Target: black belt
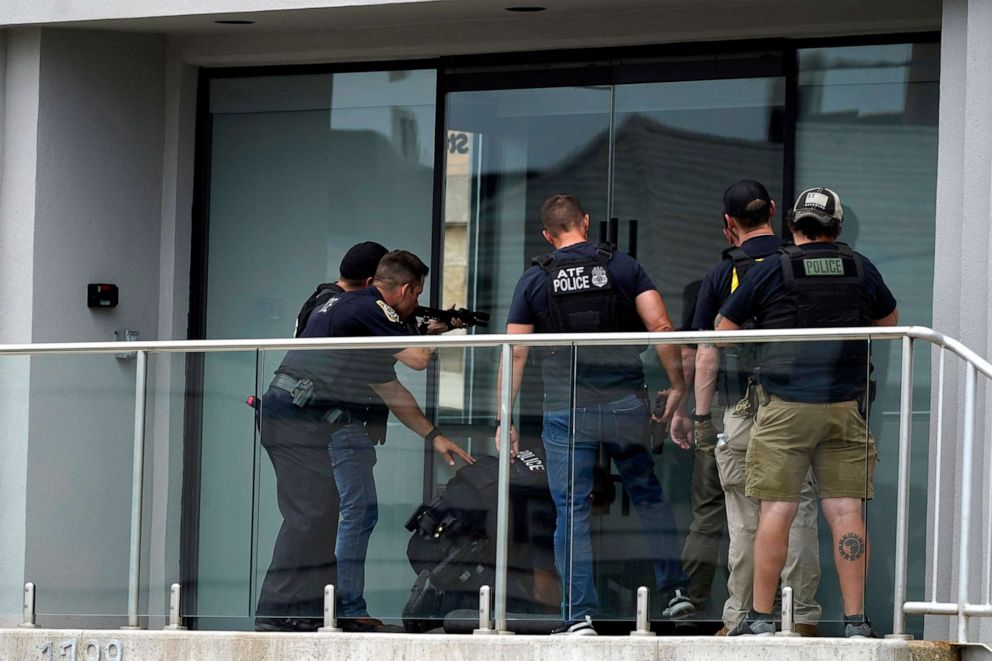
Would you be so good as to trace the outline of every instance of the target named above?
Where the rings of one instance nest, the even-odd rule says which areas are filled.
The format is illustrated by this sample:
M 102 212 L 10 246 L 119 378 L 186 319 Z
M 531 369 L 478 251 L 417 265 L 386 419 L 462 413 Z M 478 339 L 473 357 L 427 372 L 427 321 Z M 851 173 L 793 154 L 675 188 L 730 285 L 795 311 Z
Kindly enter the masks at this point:
M 313 381 L 309 379 L 297 379 L 281 373 L 277 373 L 271 382 L 270 387 L 281 389 L 289 393 L 292 397 L 293 404 L 299 408 L 306 408 L 314 399 L 313 391 L 314 387 Z M 345 425 L 350 423 L 352 419 L 350 412 L 339 407 L 332 407 L 321 417 L 330 424 L 339 425 Z

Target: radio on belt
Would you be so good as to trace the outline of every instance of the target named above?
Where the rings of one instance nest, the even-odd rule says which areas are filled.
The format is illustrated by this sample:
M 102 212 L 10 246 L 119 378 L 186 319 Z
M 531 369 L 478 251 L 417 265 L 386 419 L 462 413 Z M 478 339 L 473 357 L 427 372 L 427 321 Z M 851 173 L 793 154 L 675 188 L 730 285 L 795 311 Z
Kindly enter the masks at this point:
M 87 286 L 87 305 L 91 308 L 112 308 L 117 306 L 119 297 L 118 287 L 116 284 L 100 283 L 89 283 Z

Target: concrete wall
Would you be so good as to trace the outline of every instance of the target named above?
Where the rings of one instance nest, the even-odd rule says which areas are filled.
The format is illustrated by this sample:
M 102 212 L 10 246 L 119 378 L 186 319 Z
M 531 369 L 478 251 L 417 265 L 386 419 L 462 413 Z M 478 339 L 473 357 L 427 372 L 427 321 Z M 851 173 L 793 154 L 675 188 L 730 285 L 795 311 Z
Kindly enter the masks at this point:
M 959 339 L 982 356 L 989 356 L 992 350 L 989 331 L 992 326 L 992 272 L 989 267 L 992 226 L 989 197 L 992 190 L 992 4 L 982 0 L 945 0 L 942 33 L 934 311 L 935 329 Z M 966 524 L 971 529 L 970 556 L 970 603 L 981 602 L 989 577 L 979 561 L 984 544 L 983 526 L 990 525 L 987 496 L 989 487 L 987 465 L 989 458 L 987 411 L 992 403 L 985 388 L 979 390 L 975 436 L 977 454 L 970 466 L 962 463 L 964 384 L 959 361 L 949 357 L 944 421 L 940 493 L 931 489 L 929 511 L 942 507 L 941 527 L 935 538 L 930 534 L 929 554 L 940 548 L 937 599 L 956 601 L 959 570 L 958 527 L 951 522 L 961 506 L 961 481 L 954 476 L 964 470 L 972 471 L 975 493 L 972 502 L 972 517 Z M 926 636 L 936 638 L 957 638 L 956 621 L 945 618 L 927 618 Z M 987 621 L 973 624 L 972 635 L 980 633 L 982 640 L 992 639 L 992 630 Z M 930 466 L 934 467 L 938 449 L 932 444 Z M 937 431 L 935 415 L 931 436 L 934 440 Z M 931 485 L 935 477 L 931 468 Z
M 34 225 L 33 276 L 31 341 L 112 341 L 114 329 L 138 329 L 143 339 L 157 339 L 159 328 L 159 269 L 161 257 L 166 76 L 164 39 L 156 36 L 53 30 L 41 31 Z M 38 613 L 120 614 L 126 612 L 135 363 L 103 355 L 80 357 L 35 357 L 31 362 L 30 440 L 28 449 L 27 518 L 25 576 L 39 584 Z M 87 309 L 85 295 L 87 282 L 113 282 L 121 287 L 120 305 L 114 309 Z
M 40 29 L 0 31 L 0 275 L 4 282 L 16 283 L 4 296 L 5 314 L 0 315 L 0 343 L 29 342 L 31 338 L 34 219 L 40 50 Z M 0 504 L 0 625 L 13 622 L 20 608 L 20 587 L 24 581 L 24 546 L 26 526 L 26 501 L 28 417 L 27 410 L 30 379 L 28 358 L 5 358 L 0 363 L 0 418 L 5 422 L 0 428 Z

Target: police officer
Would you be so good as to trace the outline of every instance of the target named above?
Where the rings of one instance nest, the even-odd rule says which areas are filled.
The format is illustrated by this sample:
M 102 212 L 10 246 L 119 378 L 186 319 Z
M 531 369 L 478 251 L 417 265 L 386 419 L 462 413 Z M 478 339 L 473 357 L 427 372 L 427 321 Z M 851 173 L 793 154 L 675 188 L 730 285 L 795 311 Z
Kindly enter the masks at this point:
M 614 463 L 638 513 L 667 615 L 681 618 L 695 611 L 685 591 L 687 579 L 678 556 L 680 546 L 672 512 L 654 473 L 654 463 L 644 444 L 649 416 L 645 398 L 643 368 L 637 347 L 582 348 L 578 350 L 574 390 L 572 394 L 572 353 L 567 350 L 543 350 L 541 363 L 545 395 L 542 438 L 547 454 L 549 485 L 557 512 L 554 545 L 557 568 L 563 583 L 563 625 L 553 633 L 575 635 L 596 635 L 590 618 L 598 608 L 589 528 L 590 496 L 600 442 Z M 556 250 L 536 261 L 517 283 L 508 317 L 507 333 L 575 333 L 643 330 L 672 331 L 662 298 L 639 263 L 609 246 L 588 243 L 589 217 L 572 195 L 554 195 L 542 205 L 543 236 Z M 656 347 L 672 386 L 663 419 L 672 421 L 672 440 L 687 450 L 690 424 L 683 411 L 684 385 L 678 345 Z M 529 351 L 524 346 L 514 347 L 512 395 L 515 399 Z M 516 452 L 518 438 L 515 427 L 511 426 L 511 457 Z M 575 428 L 571 428 L 573 395 Z
M 425 439 L 452 466 L 456 455 L 469 464 L 473 458 L 441 433 L 423 414 L 410 392 L 396 379 L 395 362 L 420 371 L 428 366 L 431 351 L 420 347 L 397 350 L 294 351 L 286 355 L 272 386 L 285 391 L 284 404 L 315 411 L 317 416 L 331 424 L 329 454 L 340 501 L 340 519 L 335 547 L 337 562 L 338 625 L 346 631 L 386 631 L 384 623 L 369 616 L 364 596 L 365 562 L 369 539 L 378 519 L 377 496 L 373 471 L 376 460 L 375 445 L 384 442 L 385 425 L 380 423 L 387 407 L 404 425 Z M 418 257 L 406 251 L 393 251 L 382 257 L 370 288 L 340 294 L 314 313 L 304 332 L 303 337 L 407 336 L 411 331 L 406 322 L 416 310 L 428 268 Z
M 744 494 L 745 459 L 754 412 L 743 406 L 735 411 L 735 407 L 746 395 L 750 372 L 746 354 L 752 345 L 726 348 L 721 352 L 713 343 L 702 343 L 696 353 L 694 431 L 697 452 L 693 480 L 697 483 L 696 471 L 717 472 L 716 487 L 720 489 L 730 536 L 728 560 L 728 598 L 723 608 L 724 633 L 732 629 L 750 607 L 752 590 L 754 533 L 758 523 L 758 502 Z M 724 251 L 723 258 L 706 273 L 696 301 L 693 328 L 697 330 L 713 330 L 713 323 L 720 308 L 735 290 L 746 273 L 756 264 L 775 254 L 783 242 L 775 234 L 771 224 L 777 207 L 763 184 L 753 180 L 741 180 L 730 186 L 723 195 L 723 234 L 731 247 Z M 815 635 L 821 611 L 815 598 L 820 572 L 815 488 L 810 478 L 803 483 L 799 512 L 790 529 L 788 555 L 782 574 L 782 584 L 793 587 L 796 631 L 804 635 Z M 719 447 L 711 410 L 715 393 L 724 407 L 722 422 L 726 440 Z M 687 539 L 683 560 L 689 571 L 689 543 Z M 707 545 L 699 544 L 694 554 L 702 555 Z M 716 547 L 710 543 L 711 552 L 715 561 Z
M 273 465 L 277 482 L 277 499 L 283 522 L 276 539 L 271 562 L 262 584 L 256 614 L 256 629 L 263 631 L 314 631 L 322 624 L 324 585 L 336 583 L 334 547 L 338 518 L 338 496 L 326 452 L 331 430 L 316 408 L 294 406 L 288 391 L 275 385 L 264 396 L 259 418 L 262 443 Z M 294 336 L 315 337 L 314 333 L 304 335 L 308 319 L 327 305 L 330 299 L 346 291 L 362 290 L 369 286 L 380 260 L 388 251 L 378 243 L 364 242 L 351 247 L 341 261 L 337 282 L 320 284 L 301 309 Z
M 833 536 L 835 565 L 840 585 L 847 637 L 872 637 L 876 634 L 864 613 L 864 585 L 868 548 L 861 501 L 871 498 L 876 451 L 859 401 L 867 397 L 867 349 L 865 341 L 825 342 L 762 344 L 757 360 L 764 385 L 747 455 L 746 496 L 760 500 L 759 521 L 754 544 L 754 584 L 751 610 L 729 635 L 773 634 L 773 601 L 789 544 L 789 527 L 799 508 L 800 495 L 807 472 L 812 466 L 822 507 Z M 839 196 L 828 188 L 806 189 L 798 198 L 789 221 L 795 242 L 752 268 L 719 312 L 716 330 L 736 330 L 753 318 L 758 328 L 816 328 L 896 325 L 898 318 L 897 303 L 876 268 L 868 259 L 836 240 L 842 229 L 843 211 Z

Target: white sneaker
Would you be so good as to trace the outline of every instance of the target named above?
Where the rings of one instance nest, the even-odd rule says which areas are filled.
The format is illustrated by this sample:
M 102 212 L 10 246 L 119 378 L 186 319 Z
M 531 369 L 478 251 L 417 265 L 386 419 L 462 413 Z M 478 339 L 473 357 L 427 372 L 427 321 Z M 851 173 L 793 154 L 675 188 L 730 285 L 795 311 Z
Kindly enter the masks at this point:
M 593 626 L 591 616 L 586 615 L 584 619 L 580 620 L 572 620 L 565 622 L 559 627 L 552 630 L 551 635 L 584 636 L 593 636 L 598 635 Z

